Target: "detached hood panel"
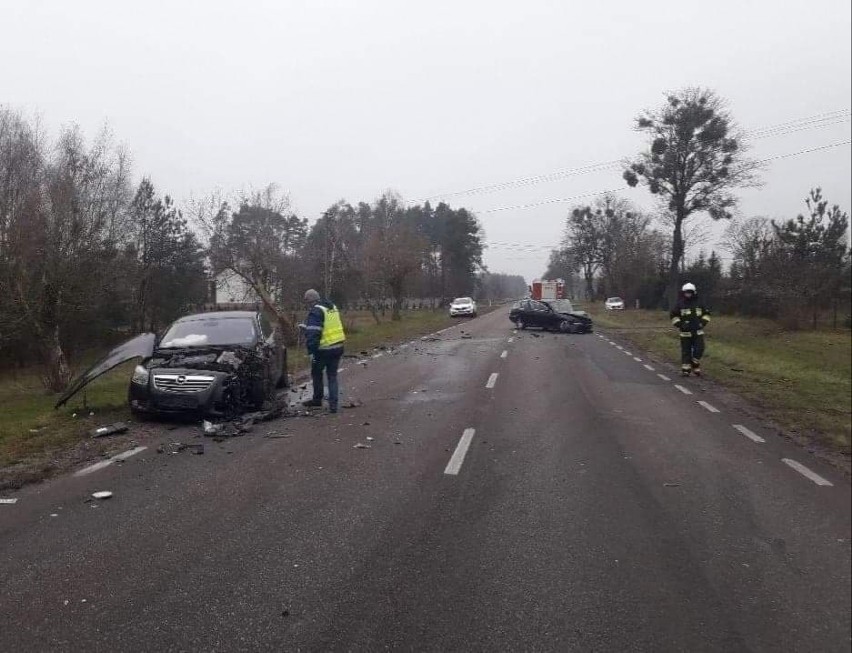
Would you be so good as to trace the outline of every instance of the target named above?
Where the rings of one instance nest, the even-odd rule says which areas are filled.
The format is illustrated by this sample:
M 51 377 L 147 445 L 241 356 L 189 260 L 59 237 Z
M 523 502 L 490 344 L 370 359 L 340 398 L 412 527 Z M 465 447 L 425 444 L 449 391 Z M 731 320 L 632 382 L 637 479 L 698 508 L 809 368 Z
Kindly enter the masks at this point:
M 93 380 L 121 364 L 137 358 L 148 358 L 153 355 L 156 339 L 156 335 L 152 333 L 146 333 L 138 336 L 113 349 L 109 354 L 100 360 L 72 382 L 57 402 L 54 408 L 59 408 Z

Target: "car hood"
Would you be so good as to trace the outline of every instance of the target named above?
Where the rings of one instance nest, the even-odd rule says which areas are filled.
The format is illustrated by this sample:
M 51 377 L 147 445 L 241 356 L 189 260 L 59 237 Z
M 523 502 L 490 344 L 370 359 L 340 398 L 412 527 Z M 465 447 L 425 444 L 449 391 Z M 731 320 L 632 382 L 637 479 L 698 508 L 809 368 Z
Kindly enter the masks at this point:
M 55 404 L 55 408 L 59 408 L 93 380 L 121 364 L 137 358 L 149 358 L 153 354 L 157 335 L 153 333 L 144 333 L 130 340 L 115 348 L 73 381 Z
M 560 312 L 561 315 L 576 317 L 582 319 L 590 319 L 589 314 L 584 311 L 572 311 L 568 312 Z

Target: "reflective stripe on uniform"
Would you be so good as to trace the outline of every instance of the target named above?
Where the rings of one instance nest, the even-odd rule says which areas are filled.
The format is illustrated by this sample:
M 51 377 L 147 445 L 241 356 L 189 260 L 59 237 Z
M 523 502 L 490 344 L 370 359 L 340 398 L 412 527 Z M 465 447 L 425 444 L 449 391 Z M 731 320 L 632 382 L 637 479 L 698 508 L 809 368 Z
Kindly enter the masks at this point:
M 711 317 L 709 315 L 705 314 L 702 316 L 702 320 L 706 323 L 710 321 L 711 319 Z
M 702 330 L 698 330 L 696 333 L 696 335 L 704 335 L 704 331 Z
M 676 326 L 680 321 L 680 318 L 678 317 L 672 317 L 671 320 L 672 324 Z
M 690 332 L 682 332 L 684 331 L 680 332 L 680 337 L 684 338 L 688 338 L 692 336 L 692 333 Z
M 319 346 L 320 349 L 327 349 L 342 344 L 345 340 L 345 335 L 339 311 L 335 308 L 328 308 L 319 304 L 318 307 L 324 312 L 324 324 L 322 328 L 322 334 Z

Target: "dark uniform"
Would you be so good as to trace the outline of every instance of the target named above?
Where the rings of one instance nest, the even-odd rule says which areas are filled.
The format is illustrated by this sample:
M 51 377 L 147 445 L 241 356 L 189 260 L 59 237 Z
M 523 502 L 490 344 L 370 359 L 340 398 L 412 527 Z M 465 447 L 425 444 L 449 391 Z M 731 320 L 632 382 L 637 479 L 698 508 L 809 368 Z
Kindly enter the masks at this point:
M 687 375 L 691 373 L 701 374 L 700 362 L 705 349 L 704 336 L 704 329 L 710 320 L 710 312 L 702 303 L 696 293 L 689 297 L 682 293 L 675 307 L 670 314 L 672 324 L 679 329 L 681 349 L 682 374 Z

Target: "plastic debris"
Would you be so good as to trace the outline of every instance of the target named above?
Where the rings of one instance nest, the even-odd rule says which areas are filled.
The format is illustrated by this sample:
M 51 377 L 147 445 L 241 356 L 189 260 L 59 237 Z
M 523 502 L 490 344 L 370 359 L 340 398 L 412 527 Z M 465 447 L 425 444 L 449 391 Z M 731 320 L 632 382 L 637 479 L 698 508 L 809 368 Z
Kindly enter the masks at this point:
M 284 439 L 293 437 L 293 435 L 284 433 L 275 432 L 271 432 L 264 435 L 265 438 L 274 439 Z
M 365 438 L 367 439 L 365 440 L 369 441 L 373 441 L 374 439 L 373 437 L 369 436 Z
M 109 491 L 96 491 L 91 496 L 96 499 L 103 500 L 111 498 L 113 495 L 113 493 Z
M 353 448 L 360 449 L 370 449 L 371 447 L 372 446 L 366 444 L 360 443 L 356 443 L 353 447 Z
M 104 437 L 127 432 L 129 428 L 124 422 L 117 422 L 112 424 L 94 429 L 89 432 L 93 438 Z
M 11 505 L 12 505 L 18 502 L 18 498 L 0 498 L 0 504 Z
M 364 405 L 362 401 L 358 399 L 351 399 L 344 403 L 343 406 L 345 408 L 349 408 L 349 409 L 362 407 Z
M 202 430 L 205 435 L 216 435 L 222 431 L 223 425 L 221 424 L 215 424 L 207 420 L 202 420 Z

